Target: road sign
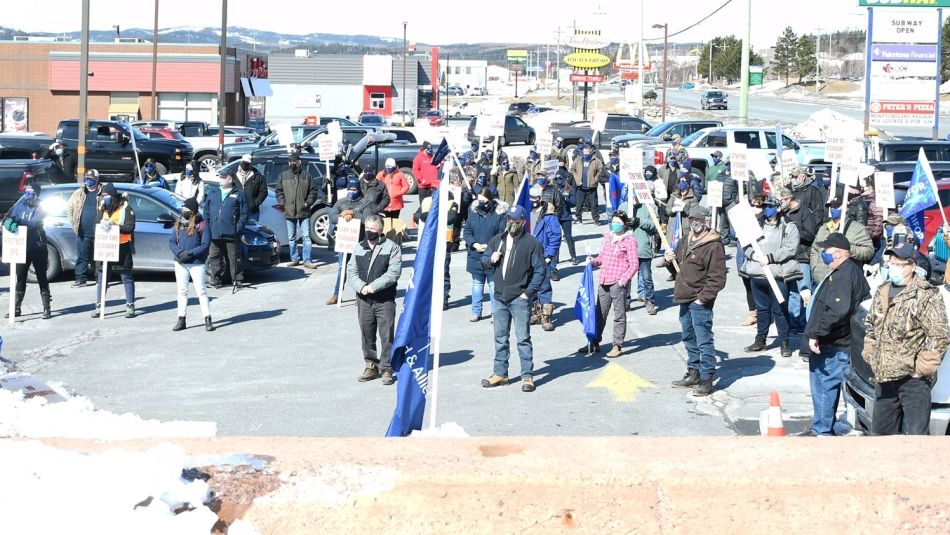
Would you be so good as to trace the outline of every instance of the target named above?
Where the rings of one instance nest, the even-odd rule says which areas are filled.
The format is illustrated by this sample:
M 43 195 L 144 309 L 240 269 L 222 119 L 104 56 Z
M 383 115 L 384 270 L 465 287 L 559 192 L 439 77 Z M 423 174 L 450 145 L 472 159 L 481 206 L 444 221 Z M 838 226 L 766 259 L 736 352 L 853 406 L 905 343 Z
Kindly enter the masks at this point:
M 886 125 L 913 126 L 933 126 L 935 119 L 935 101 L 887 101 L 873 100 L 869 107 L 871 123 Z
M 528 58 L 528 51 L 521 49 L 508 49 L 507 52 L 507 59 L 509 63 L 526 63 Z
M 334 159 L 337 153 L 338 146 L 335 140 L 327 134 L 321 134 L 317 136 L 318 147 L 318 151 L 320 159 L 326 161 L 330 161 Z
M 893 181 L 893 172 L 874 172 L 874 184 L 875 204 L 880 207 L 894 209 L 896 206 L 896 202 Z
M 607 56 L 603 54 L 594 52 L 575 52 L 564 56 L 563 61 L 565 64 L 578 69 L 594 69 L 606 66 L 611 64 L 611 59 Z
M 9 264 L 19 264 L 26 263 L 26 258 L 27 248 L 26 244 L 27 238 L 27 228 L 24 226 L 20 226 L 15 233 L 11 233 L 4 228 L 2 232 L 2 262 Z
M 592 83 L 602 83 L 605 79 L 605 75 L 603 75 L 595 74 L 597 75 L 572 73 L 569 77 L 571 82 L 585 83 L 583 82 Z
M 349 221 L 347 221 L 341 217 L 338 221 L 336 230 L 334 251 L 337 253 L 348 254 L 353 253 L 359 241 L 359 237 L 360 229 L 362 224 L 361 220 L 354 218 Z
M 102 224 L 96 225 L 94 248 L 94 261 L 117 262 L 119 259 L 120 234 L 118 225 L 114 224 L 110 227 L 108 231 L 104 230 Z

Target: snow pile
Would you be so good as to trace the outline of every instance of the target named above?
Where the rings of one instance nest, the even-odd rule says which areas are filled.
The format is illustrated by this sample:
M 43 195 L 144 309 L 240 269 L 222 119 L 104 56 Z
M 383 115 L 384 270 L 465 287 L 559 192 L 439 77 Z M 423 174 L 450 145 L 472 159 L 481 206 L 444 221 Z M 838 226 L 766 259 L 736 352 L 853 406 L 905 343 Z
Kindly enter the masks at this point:
M 216 424 L 212 422 L 192 422 L 180 421 L 162 422 L 155 420 L 145 420 L 131 413 L 118 414 L 96 409 L 88 398 L 81 396 L 72 396 L 61 385 L 50 386 L 67 400 L 56 403 L 49 403 L 41 396 L 25 399 L 22 391 L 12 391 L 0 388 L 0 437 L 48 437 L 85 438 L 105 440 L 120 440 L 140 438 L 190 437 L 212 437 L 216 435 Z
M 548 133 L 551 125 L 555 123 L 564 123 L 582 120 L 582 113 L 568 109 L 554 109 L 540 113 L 522 117 L 528 125 L 535 129 L 536 134 Z
M 449 422 L 432 429 L 426 429 L 413 431 L 410 435 L 411 437 L 438 438 L 466 438 L 470 436 L 464 430 L 460 425 L 455 422 Z
M 3 528 L 6 533 L 69 533 L 208 534 L 219 518 L 205 505 L 213 499 L 213 493 L 208 484 L 199 477 L 184 478 L 183 469 L 188 463 L 183 449 L 169 444 L 159 445 L 145 452 L 108 451 L 98 454 L 59 450 L 36 442 L 0 441 L 0 458 L 16 460 L 5 464 L 3 478 L 6 484 L 0 486 L 0 501 L 4 506 Z M 252 534 L 257 532 L 248 523 L 242 523 L 234 533 Z
M 796 139 L 818 140 L 825 141 L 830 132 L 834 130 L 854 131 L 859 132 L 863 131 L 863 123 L 859 120 L 848 117 L 842 114 L 829 109 L 823 109 L 814 113 L 806 120 L 798 124 L 790 131 L 789 135 Z

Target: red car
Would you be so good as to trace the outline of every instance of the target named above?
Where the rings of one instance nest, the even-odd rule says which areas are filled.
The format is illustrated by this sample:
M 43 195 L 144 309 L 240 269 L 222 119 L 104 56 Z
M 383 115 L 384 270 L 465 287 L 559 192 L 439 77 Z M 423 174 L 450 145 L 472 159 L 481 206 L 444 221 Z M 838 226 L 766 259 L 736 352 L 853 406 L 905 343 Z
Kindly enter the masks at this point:
M 146 128 L 144 129 L 139 129 L 140 131 L 151 139 L 171 139 L 184 140 L 184 138 L 180 132 L 176 130 L 162 129 L 150 129 Z
M 444 126 L 446 123 L 446 116 L 444 112 L 440 110 L 431 110 L 426 114 L 426 118 L 430 126 Z

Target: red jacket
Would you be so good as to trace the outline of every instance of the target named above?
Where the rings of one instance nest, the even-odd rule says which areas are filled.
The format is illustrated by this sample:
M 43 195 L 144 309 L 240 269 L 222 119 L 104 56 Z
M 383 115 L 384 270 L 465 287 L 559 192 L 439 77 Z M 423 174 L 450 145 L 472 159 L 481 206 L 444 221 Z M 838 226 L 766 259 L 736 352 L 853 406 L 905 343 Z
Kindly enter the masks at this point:
M 377 175 L 377 179 L 386 186 L 390 199 L 390 204 L 384 209 L 387 211 L 401 210 L 404 206 L 403 197 L 410 189 L 410 185 L 404 174 L 397 169 L 394 173 L 389 174 L 384 171 L 380 171 Z
M 427 155 L 424 148 L 420 150 L 413 161 L 413 173 L 416 179 L 419 188 L 426 188 L 428 189 L 439 187 L 439 172 L 437 166 L 432 165 L 432 156 Z

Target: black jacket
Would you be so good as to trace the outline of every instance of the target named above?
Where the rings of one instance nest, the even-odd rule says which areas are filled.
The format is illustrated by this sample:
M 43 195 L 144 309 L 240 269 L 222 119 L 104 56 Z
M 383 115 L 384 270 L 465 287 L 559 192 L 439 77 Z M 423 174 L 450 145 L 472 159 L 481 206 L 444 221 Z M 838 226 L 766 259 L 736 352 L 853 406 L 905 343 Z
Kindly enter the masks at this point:
M 850 259 L 843 263 L 827 277 L 817 290 L 812 298 L 810 316 L 807 322 L 802 340 L 801 351 L 805 354 L 811 354 L 808 344 L 808 339 L 817 339 L 819 347 L 830 346 L 843 349 L 849 349 L 851 344 L 851 319 L 861 302 L 870 297 L 870 288 L 859 265 Z
M 819 226 L 827 221 L 827 208 L 825 207 L 826 199 L 824 194 L 812 182 L 793 190 L 792 196 L 811 211 L 815 216 L 817 225 Z
M 54 172 L 59 174 L 66 181 L 76 181 L 77 162 L 76 158 L 72 153 L 65 151 L 61 157 L 56 155 L 54 150 L 47 148 L 40 155 L 38 159 L 49 159 L 53 162 Z
M 248 208 L 248 212 L 256 212 L 267 197 L 268 193 L 268 189 L 264 178 L 258 170 L 252 167 L 249 176 L 243 184 L 238 180 L 236 171 L 234 177 L 234 185 L 244 192 Z
M 505 260 L 506 246 L 508 234 L 505 232 L 498 234 L 489 241 L 488 247 L 482 257 L 482 264 L 489 269 L 494 269 L 493 279 L 495 286 L 494 290 L 496 299 L 509 302 L 519 297 L 522 293 L 526 294 L 529 300 L 533 300 L 541 286 L 545 273 L 543 250 L 538 240 L 528 233 L 523 232 L 513 239 L 508 268 L 504 270 L 502 264 Z M 493 252 L 501 252 L 501 258 L 498 263 L 492 263 L 491 258 Z
M 371 182 L 361 181 L 361 186 L 363 195 L 371 206 L 372 213 L 379 214 L 383 212 L 388 206 L 391 200 L 386 185 L 374 177 Z
M 858 222 L 867 227 L 869 216 L 869 209 L 866 201 L 862 195 L 857 195 L 849 198 L 847 213 L 847 218 Z
M 810 250 L 816 234 L 818 225 L 815 214 L 808 207 L 803 204 L 799 204 L 798 208 L 791 210 L 785 214 L 785 221 L 796 224 L 799 234 L 799 243 L 796 254 L 796 260 L 806 263 L 810 261 Z
M 289 168 L 278 176 L 276 188 L 276 197 L 279 204 L 283 205 L 285 219 L 292 219 L 309 218 L 313 208 L 322 192 L 305 169 L 300 168 L 296 174 Z

